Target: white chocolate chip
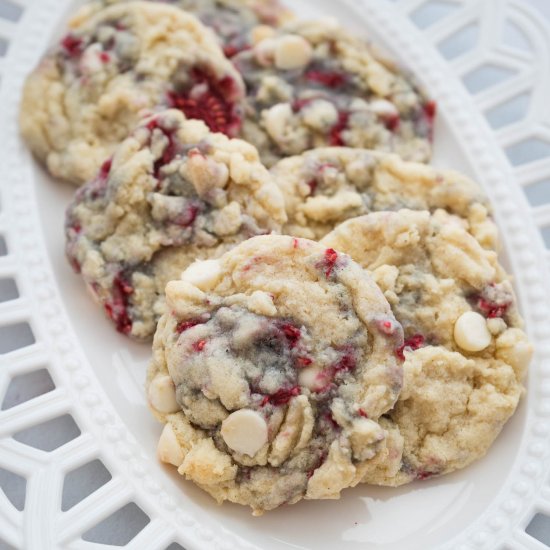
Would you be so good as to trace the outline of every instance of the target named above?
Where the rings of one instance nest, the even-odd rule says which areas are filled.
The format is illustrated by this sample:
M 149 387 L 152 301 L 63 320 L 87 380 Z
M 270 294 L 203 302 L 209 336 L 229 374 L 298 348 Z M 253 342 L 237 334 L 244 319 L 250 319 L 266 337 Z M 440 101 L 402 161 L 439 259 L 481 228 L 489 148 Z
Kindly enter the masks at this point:
M 321 130 L 325 130 L 334 126 L 338 119 L 338 112 L 334 105 L 328 101 L 319 99 L 321 100 L 316 100 L 305 106 L 302 110 L 302 117 L 305 124 L 314 129 Z
M 255 45 L 267 38 L 273 37 L 275 33 L 275 29 L 273 27 L 266 25 L 258 25 L 252 29 L 250 36 L 251 36 L 251 40 L 253 45 Z
M 249 310 L 259 315 L 274 316 L 277 314 L 277 310 L 274 304 L 271 296 L 267 293 L 263 291 L 254 291 L 248 300 L 248 306 Z
M 268 434 L 267 425 L 262 415 L 250 409 L 242 409 L 232 413 L 223 421 L 221 429 L 221 434 L 225 442 L 232 450 L 252 457 L 264 446 L 268 439 Z
M 256 59 L 259 64 L 266 67 L 272 65 L 274 57 L 274 53 L 276 45 L 276 40 L 268 37 L 262 40 L 255 45 L 254 50 L 254 55 Z
M 286 127 L 292 117 L 292 111 L 291 106 L 287 103 L 281 103 L 275 105 L 263 113 L 264 123 L 268 134 L 275 140 L 279 139 L 284 135 Z
M 166 424 L 160 437 L 157 448 L 157 454 L 159 459 L 163 462 L 179 467 L 182 463 L 184 459 L 184 454 L 177 440 L 175 432 L 170 424 Z
M 492 337 L 488 329 L 485 318 L 476 312 L 470 311 L 462 314 L 455 323 L 454 330 L 454 338 L 459 347 L 467 351 L 474 352 L 482 351 L 491 343 Z
M 384 99 L 379 99 L 372 101 L 369 105 L 371 111 L 378 115 L 385 116 L 394 116 L 399 114 L 397 108 L 391 102 Z
M 508 358 L 512 366 L 518 370 L 523 374 L 528 367 L 533 355 L 533 347 L 529 342 L 525 341 L 517 344 L 514 348 L 509 351 Z
M 212 288 L 218 281 L 221 273 L 221 268 L 219 262 L 214 259 L 209 259 L 211 260 L 196 261 L 187 268 L 181 275 L 181 279 L 193 285 L 202 290 L 207 290 Z
M 180 409 L 176 399 L 175 386 L 170 376 L 166 375 L 162 375 L 154 378 L 148 388 L 148 396 L 151 406 L 158 411 L 165 414 L 177 412 Z
M 287 35 L 278 39 L 275 46 L 274 56 L 276 68 L 284 70 L 298 69 L 307 65 L 311 60 L 313 52 L 312 48 L 309 42 L 302 37 L 297 35 Z
M 491 318 L 487 319 L 487 326 L 492 335 L 497 336 L 506 330 L 507 326 L 506 322 L 501 318 L 495 317 L 497 318 Z

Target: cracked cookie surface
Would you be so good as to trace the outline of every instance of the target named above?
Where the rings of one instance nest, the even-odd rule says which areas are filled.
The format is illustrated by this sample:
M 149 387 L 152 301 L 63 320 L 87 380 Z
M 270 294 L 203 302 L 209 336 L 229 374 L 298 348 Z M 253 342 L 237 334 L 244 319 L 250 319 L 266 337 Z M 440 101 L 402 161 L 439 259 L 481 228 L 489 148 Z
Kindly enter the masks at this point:
M 78 185 L 92 178 L 101 165 L 138 122 L 144 111 L 172 107 L 182 110 L 188 118 L 200 118 L 214 131 L 220 131 L 232 137 L 240 132 L 244 87 L 241 77 L 224 55 L 211 32 L 192 15 L 169 5 L 149 2 L 132 2 L 112 6 L 77 21 L 66 36 L 44 57 L 25 83 L 20 114 L 21 131 L 32 152 L 45 164 L 52 175 Z
M 385 416 L 384 427 L 390 432 L 388 460 L 366 476 L 364 481 L 385 485 L 396 485 L 447 473 L 466 466 L 486 453 L 506 422 L 513 414 L 524 391 L 522 382 L 532 354 L 532 348 L 523 330 L 510 280 L 499 263 L 495 252 L 484 249 L 468 231 L 466 222 L 443 211 L 433 213 L 402 210 L 398 212 L 379 212 L 347 221 L 323 239 L 321 243 L 348 254 L 369 271 L 384 293 L 405 333 L 405 343 L 397 354 L 404 362 L 404 386 L 396 406 Z
M 219 255 L 235 244 L 252 236 L 279 230 L 286 218 L 282 196 L 266 169 L 259 162 L 256 149 L 245 142 L 211 132 L 200 120 L 186 120 L 178 110 L 167 110 L 144 120 L 116 150 L 112 159 L 105 163 L 95 178 L 79 189 L 66 217 L 66 251 L 71 264 L 81 274 L 96 300 L 101 304 L 119 331 L 138 339 L 146 339 L 152 336 L 159 316 L 164 310 L 164 286 L 197 258 L 205 259 Z
M 253 47 L 236 55 L 232 61 L 242 75 L 247 87 L 246 117 L 243 126 L 243 137 L 257 146 L 263 161 L 270 166 L 280 158 L 298 154 L 309 149 L 325 146 L 345 146 L 376 149 L 395 152 L 410 160 L 426 161 L 430 158 L 433 127 L 436 108 L 434 102 L 427 99 L 405 72 L 377 58 L 367 43 L 353 37 L 333 20 L 325 19 L 309 22 L 291 22 L 275 32 L 257 35 Z
M 284 229 L 285 233 L 318 240 L 345 220 L 375 211 L 408 209 L 433 211 L 440 208 L 467 219 L 470 231 L 487 247 L 496 247 L 496 227 L 489 218 L 488 201 L 479 186 L 468 178 L 457 172 L 404 161 L 395 155 L 360 149 L 329 147 L 306 152 L 301 155 L 281 160 L 270 170 L 284 195 L 286 208 L 289 219 Z
M 375 465 L 378 453 L 384 450 L 385 430 L 380 427 L 377 419 L 392 407 L 401 389 L 402 370 L 394 351 L 402 346 L 402 332 L 381 292 L 362 269 L 346 256 L 308 240 L 276 235 L 256 237 L 242 243 L 214 263 L 197 263 L 166 287 L 168 312 L 160 319 L 154 342 L 154 353 L 148 376 L 148 398 L 153 414 L 166 425 L 159 443 L 159 458 L 178 467 L 179 473 L 198 484 L 220 502 L 226 500 L 250 506 L 256 514 L 303 499 L 338 498 L 342 489 L 356 485 Z

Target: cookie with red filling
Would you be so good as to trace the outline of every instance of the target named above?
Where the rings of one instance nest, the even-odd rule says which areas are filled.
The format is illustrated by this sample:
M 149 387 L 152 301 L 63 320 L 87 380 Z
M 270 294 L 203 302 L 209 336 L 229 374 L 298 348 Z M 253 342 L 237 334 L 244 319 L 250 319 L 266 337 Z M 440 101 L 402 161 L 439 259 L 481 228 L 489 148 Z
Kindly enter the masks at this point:
M 202 119 L 212 131 L 235 137 L 240 132 L 244 91 L 242 79 L 222 51 L 210 30 L 203 26 L 194 16 L 167 4 L 148 2 L 131 2 L 112 6 L 76 20 L 68 32 L 42 60 L 27 80 L 24 88 L 20 116 L 21 131 L 30 148 L 54 176 L 80 184 L 92 178 L 102 164 L 139 121 L 144 111 L 172 107 L 179 109 L 189 118 Z
M 377 57 L 368 43 L 353 36 L 333 20 L 325 19 L 316 21 L 292 22 L 271 33 L 257 33 L 253 47 L 233 57 L 233 62 L 242 75 L 247 87 L 246 117 L 243 128 L 243 137 L 257 146 L 264 162 L 269 166 L 280 158 L 299 154 L 306 150 L 326 146 L 343 146 L 374 149 L 398 153 L 407 160 L 426 161 L 430 158 L 432 137 L 436 108 L 435 103 L 427 98 L 406 72 Z
M 256 149 L 245 142 L 210 132 L 202 121 L 185 119 L 180 111 L 168 110 L 145 119 L 115 151 L 112 159 L 105 162 L 95 177 L 79 189 L 66 217 L 66 251 L 72 267 L 81 274 L 96 300 L 102 305 L 118 331 L 138 339 L 151 338 L 164 305 L 164 286 L 197 258 L 207 258 L 219 255 L 235 244 L 252 236 L 278 231 L 286 218 L 282 196 L 267 171 L 260 163 Z
M 505 424 L 513 414 L 524 391 L 523 381 L 532 353 L 532 347 L 523 331 L 512 286 L 494 251 L 484 249 L 468 231 L 466 221 L 440 210 L 432 214 L 420 211 L 401 210 L 397 212 L 378 212 L 344 222 L 321 241 L 326 246 L 348 254 L 369 271 L 388 299 L 396 318 L 403 326 L 406 341 L 394 351 L 404 367 L 404 386 L 396 406 L 386 415 L 383 424 L 388 433 L 387 460 L 381 461 L 376 471 L 367 474 L 364 481 L 384 485 L 400 485 L 417 479 L 421 480 L 451 472 L 464 467 L 485 455 Z
M 148 398 L 153 414 L 165 424 L 158 447 L 160 459 L 178 467 L 178 472 L 200 486 L 220 502 L 227 500 L 251 507 L 256 514 L 305 499 L 338 498 L 343 489 L 356 485 L 375 465 L 384 447 L 385 432 L 377 420 L 393 406 L 401 388 L 402 365 L 393 351 L 403 345 L 402 332 L 382 294 L 364 270 L 345 255 L 308 240 L 276 235 L 255 237 L 239 245 L 218 260 L 194 263 L 180 278 L 166 285 L 167 313 L 160 319 L 154 342 L 154 356 L 148 374 Z

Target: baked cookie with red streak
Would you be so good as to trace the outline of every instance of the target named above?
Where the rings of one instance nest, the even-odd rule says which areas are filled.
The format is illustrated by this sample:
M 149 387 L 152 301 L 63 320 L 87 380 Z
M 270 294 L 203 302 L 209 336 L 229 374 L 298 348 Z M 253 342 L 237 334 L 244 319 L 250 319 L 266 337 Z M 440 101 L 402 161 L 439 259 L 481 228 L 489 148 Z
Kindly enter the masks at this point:
M 316 149 L 280 161 L 270 170 L 284 195 L 288 219 L 284 232 L 292 235 L 315 239 L 321 238 L 345 220 L 375 211 L 400 209 L 429 210 L 444 209 L 467 220 L 471 231 L 485 247 L 497 247 L 496 226 L 490 218 L 490 206 L 484 193 L 474 181 L 455 171 L 402 160 L 397 155 L 361 149 L 329 147 Z
M 464 467 L 485 455 L 505 424 L 513 414 L 524 391 L 523 382 L 532 354 L 532 347 L 523 331 L 510 279 L 499 263 L 495 252 L 484 249 L 468 231 L 466 222 L 441 210 L 432 214 L 420 211 L 401 210 L 397 212 L 378 212 L 346 221 L 321 241 L 326 246 L 348 254 L 368 271 L 382 290 L 405 334 L 404 344 L 396 352 L 404 367 L 404 386 L 396 406 L 385 416 L 384 427 L 390 431 L 388 459 L 364 477 L 367 482 L 384 485 L 396 485 L 445 474 Z
M 286 218 L 282 196 L 266 169 L 260 164 L 256 149 L 248 143 L 211 132 L 201 120 L 186 120 L 178 110 L 168 110 L 144 119 L 128 138 L 123 141 L 93 179 L 78 190 L 66 216 L 66 253 L 75 270 L 81 274 L 96 300 L 101 304 L 119 331 L 137 339 L 147 339 L 153 335 L 158 318 L 164 310 L 164 286 L 197 258 L 207 258 L 219 255 L 235 244 L 252 236 L 279 231 Z
M 76 22 L 62 39 L 46 56 L 28 78 L 24 88 L 20 116 L 21 131 L 32 152 L 45 164 L 52 175 L 79 184 L 91 179 L 105 160 L 136 125 L 144 111 L 172 107 L 178 108 L 189 118 L 202 119 L 213 131 L 235 136 L 240 132 L 244 91 L 242 79 L 224 55 L 212 33 L 192 15 L 169 5 L 150 2 L 131 2 L 109 7 Z
M 220 502 L 227 500 L 251 507 L 255 515 L 303 499 L 339 498 L 341 490 L 356 485 L 377 462 L 378 454 L 385 451 L 385 432 L 377 420 L 393 406 L 401 388 L 402 376 L 401 363 L 394 351 L 403 347 L 402 332 L 382 294 L 364 270 L 347 256 L 308 240 L 273 235 L 255 237 L 240 244 L 219 259 L 192 264 L 180 279 L 167 284 L 167 313 L 160 319 L 154 342 L 154 354 L 148 375 L 148 398 L 152 413 L 165 424 L 158 449 L 160 459 L 177 467 L 180 474 L 196 483 Z
M 434 102 L 426 97 L 406 72 L 376 57 L 369 44 L 353 36 L 333 20 L 324 20 L 291 22 L 277 31 L 255 33 L 253 47 L 236 55 L 233 62 L 242 75 L 247 87 L 246 117 L 243 128 L 243 137 L 258 146 L 263 162 L 270 166 L 280 158 L 298 154 L 310 149 L 327 146 L 344 146 L 382 150 L 397 153 L 407 160 L 426 161 L 431 157 L 431 143 L 436 107 Z
M 284 22 L 292 18 L 292 13 L 277 0 L 148 0 L 172 5 L 178 8 L 192 13 L 200 19 L 202 23 L 213 30 L 227 57 L 232 57 L 238 53 L 251 47 L 251 36 L 257 26 L 266 25 L 273 27 L 278 27 Z M 131 0 L 95 0 L 85 5 L 75 16 L 75 20 L 110 5 L 126 2 Z

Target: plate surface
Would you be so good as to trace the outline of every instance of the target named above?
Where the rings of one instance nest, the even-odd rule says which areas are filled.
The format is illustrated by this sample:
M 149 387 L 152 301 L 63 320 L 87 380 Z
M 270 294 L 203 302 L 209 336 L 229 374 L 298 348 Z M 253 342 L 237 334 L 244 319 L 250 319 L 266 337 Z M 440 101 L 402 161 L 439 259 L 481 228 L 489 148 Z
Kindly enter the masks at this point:
M 7 240 L 8 254 L 0 259 L 0 275 L 16 278 L 20 298 L 0 305 L 0 326 L 28 321 L 36 342 L 1 356 L 11 376 L 46 365 L 57 389 L 0 414 L 0 466 L 26 478 L 28 486 L 25 518 L 0 499 L 0 509 L 6 516 L 6 541 L 20 548 L 57 548 L 93 548 L 85 533 L 128 503 L 134 502 L 150 520 L 130 543 L 133 548 L 165 549 L 175 540 L 188 550 L 208 548 L 317 549 L 365 549 L 402 550 L 488 547 L 529 548 L 524 529 L 541 497 L 540 479 L 548 452 L 550 402 L 543 391 L 544 360 L 548 361 L 550 336 L 546 265 L 541 238 L 531 222 L 527 202 L 513 182 L 511 168 L 462 85 L 441 58 L 399 12 L 381 0 L 361 1 L 301 0 L 292 6 L 302 16 L 333 15 L 356 33 L 367 35 L 409 67 L 439 104 L 434 164 L 458 169 L 478 180 L 489 194 L 503 238 L 503 260 L 515 277 L 519 303 L 538 353 L 529 375 L 529 390 L 518 411 L 485 458 L 462 472 L 396 489 L 361 486 L 344 492 L 341 501 L 304 502 L 253 519 L 247 510 L 234 505 L 216 506 L 208 496 L 157 462 L 155 453 L 160 427 L 146 410 L 143 389 L 145 369 L 151 350 L 116 334 L 84 291 L 82 281 L 72 273 L 64 257 L 63 217 L 73 189 L 50 179 L 30 157 L 17 135 L 16 114 L 22 80 L 57 32 L 75 3 L 49 0 L 30 4 L 20 25 L 21 33 L 14 37 L 1 91 L 2 105 L 0 135 L 4 148 L 0 233 Z M 99 458 L 113 477 L 108 483 L 64 513 L 60 505 L 64 474 Z M 81 434 L 51 452 L 31 448 L 19 434 L 39 423 L 71 414 Z

